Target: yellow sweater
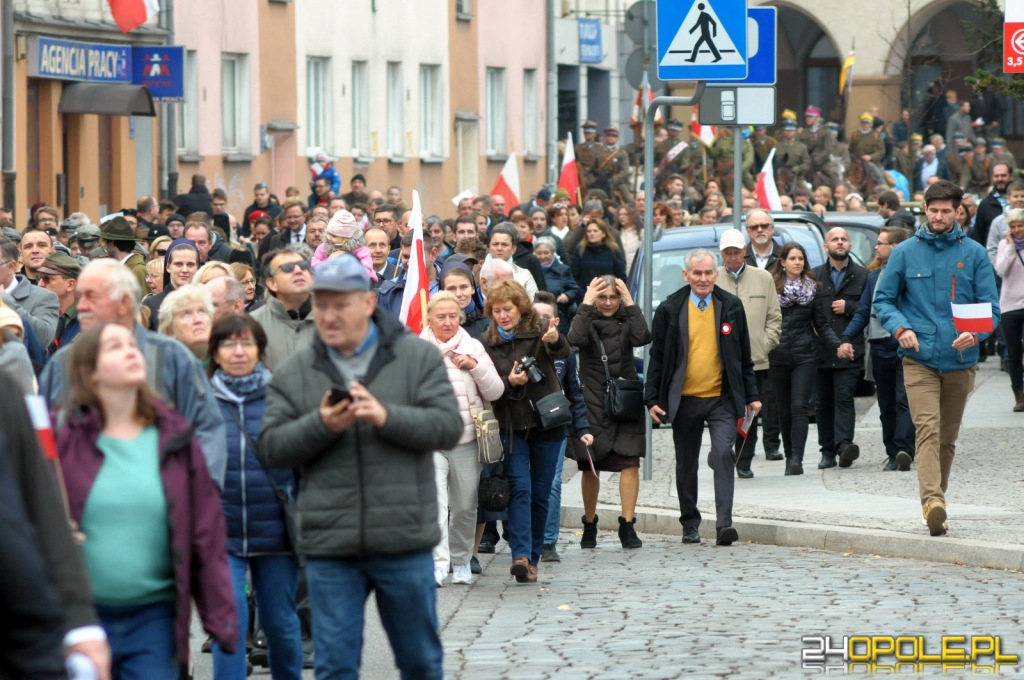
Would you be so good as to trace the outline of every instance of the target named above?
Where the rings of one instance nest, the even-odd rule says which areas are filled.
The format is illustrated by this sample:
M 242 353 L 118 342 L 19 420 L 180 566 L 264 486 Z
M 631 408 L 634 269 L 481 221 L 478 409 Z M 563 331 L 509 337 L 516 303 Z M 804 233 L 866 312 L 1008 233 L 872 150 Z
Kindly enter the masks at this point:
M 713 301 L 709 295 L 707 308 L 701 313 L 691 298 L 687 306 L 688 312 L 688 339 L 689 347 L 682 395 L 703 398 L 721 397 L 722 371 L 717 342 L 718 333 L 716 328 Z

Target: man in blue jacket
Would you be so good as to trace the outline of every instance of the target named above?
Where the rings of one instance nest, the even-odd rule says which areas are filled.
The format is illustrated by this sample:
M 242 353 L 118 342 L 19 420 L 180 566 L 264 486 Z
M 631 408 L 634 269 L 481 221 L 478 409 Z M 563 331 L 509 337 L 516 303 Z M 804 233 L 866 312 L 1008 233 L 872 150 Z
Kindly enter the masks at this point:
M 980 344 L 990 333 L 959 332 L 955 327 L 950 304 L 990 303 L 994 326 L 999 322 L 998 296 L 993 270 L 982 245 L 966 236 L 954 219 L 964 194 L 960 186 L 942 179 L 929 187 L 925 194 L 927 223 L 920 228 L 915 237 L 895 247 L 875 295 L 875 311 L 880 322 L 898 341 L 903 362 L 905 386 L 916 431 L 916 454 L 923 516 L 932 536 L 943 536 L 947 530 L 945 497 L 963 413 L 974 384 Z

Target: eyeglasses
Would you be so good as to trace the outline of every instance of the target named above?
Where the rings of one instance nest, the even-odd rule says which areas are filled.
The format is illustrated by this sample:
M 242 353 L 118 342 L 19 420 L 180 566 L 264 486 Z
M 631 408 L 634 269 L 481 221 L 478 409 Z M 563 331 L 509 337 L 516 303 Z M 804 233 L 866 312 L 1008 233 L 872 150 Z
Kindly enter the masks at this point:
M 47 223 L 56 224 L 57 220 L 51 217 L 40 217 L 42 218 L 37 218 L 36 222 L 37 226 L 39 224 Z
M 621 300 L 621 296 L 616 295 L 614 296 L 599 296 L 596 300 L 600 303 L 607 303 L 618 302 Z
M 312 271 L 312 267 L 309 261 L 301 260 L 303 261 L 298 261 L 290 262 L 280 265 L 275 272 L 270 275 L 275 277 L 277 273 L 282 272 L 290 274 L 298 267 L 305 271 L 310 272 Z
M 248 339 L 227 339 L 220 342 L 218 346 L 221 349 L 227 349 L 232 350 L 240 348 L 244 350 L 249 349 L 256 348 L 257 344 L 254 340 Z
M 255 286 L 255 279 L 249 278 L 251 279 L 246 279 L 241 281 L 240 283 L 244 286 Z
M 384 218 L 380 218 L 376 219 L 375 218 L 373 223 L 377 226 L 384 226 L 391 223 L 395 221 L 394 219 Z
M 763 230 L 767 230 L 771 229 L 773 225 L 766 223 L 761 224 L 747 224 L 746 226 L 748 230 L 752 230 L 756 231 Z
M 165 256 L 167 252 L 167 251 L 166 247 L 165 249 L 155 249 L 154 253 L 159 256 Z

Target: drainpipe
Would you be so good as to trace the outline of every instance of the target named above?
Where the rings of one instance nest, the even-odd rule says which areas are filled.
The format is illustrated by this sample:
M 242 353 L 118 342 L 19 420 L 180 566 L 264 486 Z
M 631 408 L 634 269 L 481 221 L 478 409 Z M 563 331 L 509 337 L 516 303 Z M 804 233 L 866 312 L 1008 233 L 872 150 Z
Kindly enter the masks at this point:
M 164 198 L 173 199 L 178 193 L 178 178 L 176 124 L 175 120 L 176 112 L 174 103 L 161 103 L 161 119 L 160 141 L 161 151 L 159 164 L 161 177 L 165 179 Z M 167 30 L 166 45 L 174 45 L 174 0 L 164 0 L 160 16 L 160 27 Z M 182 68 L 186 67 L 183 61 Z
M 555 40 L 555 0 L 546 0 L 547 18 L 546 24 L 547 74 L 547 184 L 553 190 L 558 181 L 557 124 L 558 120 L 557 91 L 557 70 Z
M 15 42 L 13 0 L 3 0 L 1 25 L 3 45 L 2 84 L 2 141 L 3 145 L 2 158 L 2 173 L 4 185 L 3 204 L 16 216 L 15 193 L 16 183 L 15 150 L 14 56 Z

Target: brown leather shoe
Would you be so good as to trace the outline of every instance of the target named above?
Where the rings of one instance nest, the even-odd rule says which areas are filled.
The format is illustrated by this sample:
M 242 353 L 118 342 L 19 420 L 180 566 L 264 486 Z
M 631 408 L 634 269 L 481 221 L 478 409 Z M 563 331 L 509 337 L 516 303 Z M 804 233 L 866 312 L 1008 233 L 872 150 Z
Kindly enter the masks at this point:
M 514 559 L 510 569 L 510 574 L 520 583 L 526 583 L 529 579 L 530 567 L 529 562 L 527 557 L 519 557 Z
M 538 566 L 534 565 L 528 565 L 528 573 L 526 581 L 528 583 L 536 583 L 538 579 Z

